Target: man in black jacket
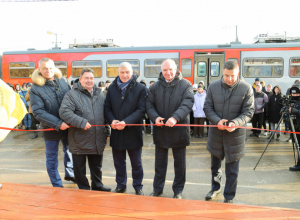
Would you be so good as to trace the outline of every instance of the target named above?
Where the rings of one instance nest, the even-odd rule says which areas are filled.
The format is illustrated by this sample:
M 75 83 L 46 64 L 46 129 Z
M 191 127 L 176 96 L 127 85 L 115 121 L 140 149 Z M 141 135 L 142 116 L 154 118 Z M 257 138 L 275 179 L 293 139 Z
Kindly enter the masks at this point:
M 64 154 L 65 176 L 64 180 L 76 182 L 74 176 L 72 159 L 71 154 L 68 149 L 68 137 L 67 130 L 69 127 L 59 116 L 59 108 L 65 94 L 70 90 L 70 86 L 67 84 L 66 79 L 62 77 L 62 73 L 56 68 L 53 61 L 48 58 L 44 58 L 39 61 L 39 68 L 34 71 L 32 75 L 33 86 L 31 87 L 30 92 L 31 107 L 35 118 L 40 122 L 42 128 L 52 128 L 56 131 L 47 131 L 43 132 L 46 147 L 45 151 L 46 155 L 46 161 L 47 171 L 51 182 L 54 187 L 63 187 L 61 179 L 58 170 L 58 146 L 60 141 L 62 142 Z
M 239 171 L 239 162 L 245 153 L 245 141 L 246 129 L 235 129 L 234 126 L 247 126 L 247 124 L 251 119 L 254 113 L 254 100 L 253 91 L 250 85 L 238 79 L 239 71 L 239 67 L 237 63 L 233 61 L 227 61 L 224 65 L 222 78 L 211 83 L 208 89 L 204 107 L 204 111 L 206 116 L 212 125 L 216 125 L 219 127 L 210 127 L 207 144 L 207 148 L 211 155 L 211 164 L 212 182 L 211 190 L 205 197 L 206 200 L 213 200 L 221 191 L 221 185 L 222 171 L 221 166 L 223 158 L 226 158 L 225 168 L 226 178 L 225 190 L 224 191 L 225 203 L 232 203 L 236 193 L 238 173 Z M 224 127 L 225 123 L 228 127 Z
M 151 121 L 158 125 L 165 125 L 163 126 L 154 126 L 153 136 L 155 147 L 155 174 L 153 186 L 154 190 L 150 196 L 160 196 L 163 192 L 167 170 L 168 158 L 168 149 L 172 147 L 174 161 L 175 177 L 173 184 L 174 198 L 181 199 L 186 177 L 186 148 L 190 143 L 190 129 L 188 126 L 182 127 L 184 126 L 173 127 L 177 124 L 189 124 L 189 114 L 191 111 L 193 106 L 194 100 L 193 88 L 190 82 L 183 78 L 181 72 L 177 70 L 177 66 L 173 60 L 168 59 L 161 64 L 162 71 L 157 82 L 151 85 L 147 101 L 147 113 Z
M 131 64 L 127 62 L 122 62 L 119 67 L 119 75 L 108 88 L 105 104 L 105 116 L 112 129 L 111 133 L 110 144 L 112 149 L 114 164 L 116 171 L 116 178 L 117 186 L 114 192 L 117 193 L 124 193 L 126 190 L 127 179 L 126 164 L 126 150 L 131 160 L 133 185 L 137 195 L 144 195 L 142 190 L 143 170 L 141 156 L 143 143 L 142 126 L 130 126 L 130 124 L 142 124 L 142 120 L 145 114 L 146 106 L 146 87 L 140 83 L 136 82 L 137 76 L 133 74 L 133 70 Z
M 109 135 L 109 130 L 102 126 L 91 126 L 94 125 L 105 125 L 104 112 L 104 104 L 105 98 L 103 92 L 94 83 L 94 70 L 85 67 L 81 72 L 80 77 L 74 81 L 73 89 L 66 93 L 59 110 L 60 117 L 67 123 L 72 126 L 68 130 L 69 142 L 73 160 L 75 177 L 79 189 L 83 189 L 90 190 L 90 186 L 87 178 L 86 177 L 86 161 L 87 157 L 90 170 L 92 190 L 105 191 L 110 191 L 111 189 L 103 185 L 102 180 L 102 170 L 101 172 L 103 157 L 103 152 L 106 145 L 107 138 Z

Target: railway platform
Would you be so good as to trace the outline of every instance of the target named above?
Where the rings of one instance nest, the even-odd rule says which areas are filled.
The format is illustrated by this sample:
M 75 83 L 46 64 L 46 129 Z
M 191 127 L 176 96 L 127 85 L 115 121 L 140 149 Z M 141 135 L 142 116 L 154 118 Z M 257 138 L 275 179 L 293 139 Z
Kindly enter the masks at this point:
M 138 219 L 142 220 L 151 219 L 177 220 L 188 219 L 265 219 L 300 219 L 300 210 L 255 206 L 241 205 L 189 200 L 180 200 L 168 198 L 160 198 L 154 197 L 91 191 L 73 189 L 55 188 L 51 187 L 9 183 L 4 183 L 0 193 L 0 219 L 82 219 L 80 220 L 89 219 Z

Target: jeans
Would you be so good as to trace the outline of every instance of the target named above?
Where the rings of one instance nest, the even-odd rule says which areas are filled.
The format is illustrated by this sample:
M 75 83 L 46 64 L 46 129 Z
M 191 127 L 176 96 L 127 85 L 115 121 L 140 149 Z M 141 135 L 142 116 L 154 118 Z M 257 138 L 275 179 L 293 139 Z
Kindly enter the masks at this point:
M 275 130 L 275 129 L 278 124 L 278 123 L 273 123 L 271 122 L 270 124 L 271 128 L 269 129 L 274 130 Z M 277 136 L 280 136 L 280 133 L 282 132 L 276 132 Z M 281 131 L 281 126 L 279 126 L 278 129 L 278 131 Z M 276 126 L 274 125 L 276 124 Z M 272 133 L 273 133 L 273 132 L 272 131 Z
M 25 115 L 23 119 L 23 122 L 25 126 L 25 128 L 31 128 L 31 116 L 29 113 Z
M 46 160 L 47 172 L 48 174 L 53 187 L 62 187 L 62 181 L 58 171 L 58 152 L 59 140 L 54 140 L 56 141 L 45 141 L 46 147 L 45 152 L 46 156 Z M 63 145 L 64 159 L 65 173 L 65 177 L 74 177 L 72 155 L 69 151 L 68 146 L 68 140 L 67 138 L 62 140 L 61 141 Z

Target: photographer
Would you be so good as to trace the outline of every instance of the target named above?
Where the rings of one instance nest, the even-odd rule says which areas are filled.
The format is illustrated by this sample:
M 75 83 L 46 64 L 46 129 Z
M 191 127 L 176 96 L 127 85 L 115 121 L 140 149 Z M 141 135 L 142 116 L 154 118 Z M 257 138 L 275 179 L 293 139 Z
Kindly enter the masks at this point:
M 296 101 L 292 108 L 291 106 L 289 109 L 289 113 L 292 115 L 296 116 L 295 118 L 294 116 L 293 122 L 295 129 L 296 132 L 300 132 L 300 127 L 299 129 L 300 121 L 300 83 L 298 83 L 290 89 L 290 93 L 292 97 L 292 100 Z M 298 160 L 295 166 L 289 168 L 290 171 L 300 171 L 300 160 L 299 149 L 297 149 L 298 156 Z M 300 141 L 300 134 L 296 134 L 297 140 L 299 144 Z

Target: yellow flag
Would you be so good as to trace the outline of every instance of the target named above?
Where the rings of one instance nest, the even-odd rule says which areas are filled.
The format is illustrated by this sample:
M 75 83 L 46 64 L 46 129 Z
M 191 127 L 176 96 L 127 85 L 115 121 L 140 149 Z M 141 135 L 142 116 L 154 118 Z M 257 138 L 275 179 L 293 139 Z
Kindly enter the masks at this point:
M 18 94 L 11 89 L 13 88 L 10 87 L 0 79 L 0 127 L 14 128 L 15 126 L 19 124 L 27 113 L 27 110 L 25 105 Z M 0 142 L 3 141 L 10 131 L 6 130 L 0 129 Z

